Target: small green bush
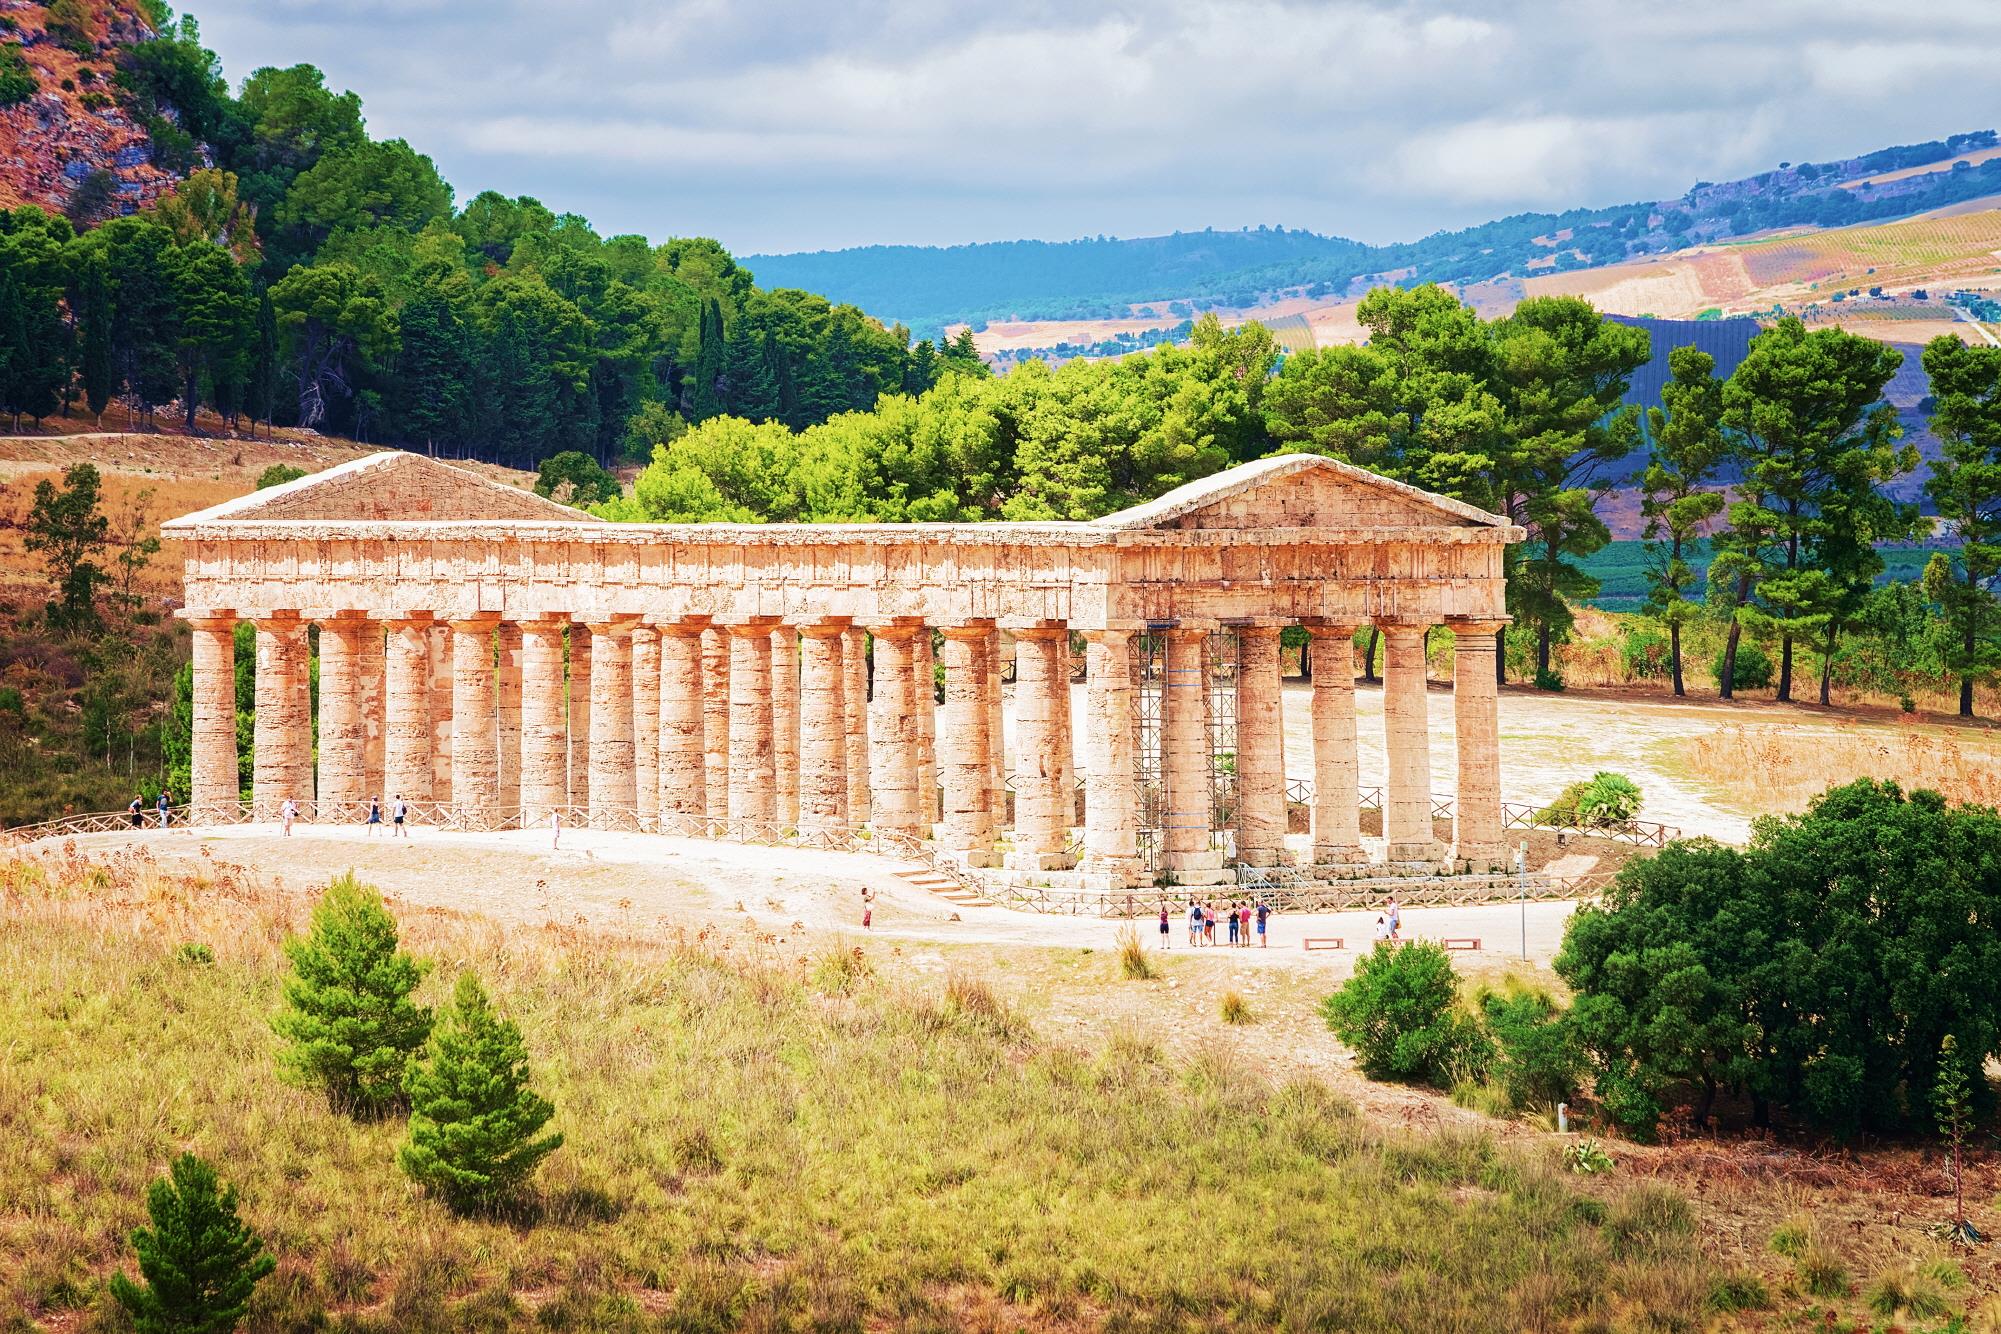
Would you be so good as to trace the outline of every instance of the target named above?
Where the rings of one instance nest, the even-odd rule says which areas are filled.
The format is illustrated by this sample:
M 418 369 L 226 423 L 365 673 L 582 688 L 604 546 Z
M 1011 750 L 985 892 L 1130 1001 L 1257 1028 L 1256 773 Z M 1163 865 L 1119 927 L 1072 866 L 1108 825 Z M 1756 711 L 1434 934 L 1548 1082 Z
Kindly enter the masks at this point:
M 1568 1171 L 1582 1175 L 1599 1175 L 1612 1171 L 1617 1164 L 1596 1138 L 1586 1138 L 1566 1147 L 1563 1153 L 1563 1162 Z
M 1769 688 L 1773 681 L 1774 667 L 1770 657 L 1762 648 L 1747 639 L 1740 640 L 1734 664 L 1733 691 L 1755 690 Z M 1719 684 L 1723 681 L 1725 649 L 1719 651 L 1712 664 L 1712 676 Z
M 1482 993 L 1479 1002 L 1482 1018 L 1495 1050 L 1492 1073 L 1518 1111 L 1538 1106 L 1546 1107 L 1569 1098 L 1578 1086 L 1586 1067 L 1586 1056 L 1574 1029 L 1546 991 L 1516 986 L 1509 991 Z
M 829 995 L 847 995 L 859 988 L 874 972 L 860 947 L 839 945 L 823 951 L 813 967 L 812 984 L 817 990 Z
M 1570 825 L 1587 828 L 1600 828 L 1618 825 L 1635 817 L 1641 805 L 1642 795 L 1638 785 L 1621 773 L 1599 770 L 1592 778 L 1571 783 L 1537 817 L 1542 823 Z
M 555 1112 L 553 1106 L 528 1087 L 526 1051 L 517 1026 L 495 1012 L 477 978 L 469 970 L 458 977 L 452 1003 L 442 1012 L 424 1058 L 410 1066 L 405 1082 L 411 1106 L 408 1134 L 396 1157 L 407 1176 L 461 1212 L 488 1208 L 511 1201 L 542 1160 L 564 1142 L 560 1133 L 535 1138 Z
M 1230 990 L 1223 996 L 1220 1007 L 1220 1014 L 1224 1022 L 1234 1025 L 1243 1025 L 1252 1022 L 1252 1013 L 1244 997 L 1235 990 Z
M 1768 1309 L 1771 1304 L 1771 1294 L 1763 1279 L 1750 1271 L 1740 1271 L 1724 1275 L 1712 1284 L 1705 1304 L 1712 1312 L 1727 1313 Z
M 216 959 L 210 946 L 200 942 L 184 942 L 177 949 L 175 955 L 176 960 L 184 964 L 201 966 L 213 964 Z
M 1332 1031 L 1356 1052 L 1361 1069 L 1373 1079 L 1423 1083 L 1447 1089 L 1456 1078 L 1476 1074 L 1486 1066 L 1487 1042 L 1474 1023 L 1457 1007 L 1458 979 L 1445 950 L 1433 942 L 1414 941 L 1406 943 L 1378 942 L 1372 952 L 1358 960 L 1355 975 L 1322 1002 L 1321 1013 Z
M 26 61 L 20 45 L 11 43 L 0 47 L 0 106 L 12 105 L 28 99 L 37 91 L 38 83 L 32 70 Z
M 299 1081 L 323 1089 L 336 1108 L 360 1115 L 377 1115 L 397 1103 L 410 1056 L 422 1046 L 430 1030 L 431 1012 L 410 999 L 426 968 L 398 948 L 397 929 L 378 892 L 347 873 L 331 882 L 313 913 L 308 934 L 288 940 L 283 946 L 295 972 L 283 985 L 284 1008 L 271 1025 L 286 1043 L 279 1062 Z
M 143 1283 L 134 1283 L 121 1271 L 109 1279 L 110 1294 L 130 1317 L 138 1334 L 221 1334 L 234 1329 L 246 1310 L 253 1289 L 276 1265 L 258 1235 L 239 1220 L 235 1188 L 221 1186 L 212 1167 L 189 1152 L 172 1162 L 167 1180 L 154 1180 L 147 1190 L 147 1210 L 151 1226 L 135 1229 L 131 1236 Z
M 1840 1298 L 1848 1293 L 1850 1281 L 1848 1270 L 1838 1254 L 1824 1245 L 1812 1243 L 1795 1259 L 1795 1270 L 1803 1289 L 1811 1296 L 1825 1299 Z
M 1533 684 L 1538 691 L 1561 692 L 1565 689 L 1565 681 L 1558 671 L 1538 667 L 1534 673 Z
M 1810 1218 L 1800 1215 L 1793 1215 L 1775 1229 L 1768 1242 L 1769 1250 L 1784 1258 L 1796 1260 L 1806 1252 L 1814 1240 L 1813 1222 Z
M 1669 636 L 1656 621 L 1635 618 L 1625 626 L 1620 641 L 1621 662 L 1627 674 L 1636 679 L 1658 679 L 1667 677 L 1671 672 L 1671 644 Z
M 1878 1276 L 1864 1292 L 1864 1301 L 1872 1312 L 1884 1318 L 1904 1316 L 1917 1320 L 1937 1320 L 1950 1312 L 1951 1303 L 1945 1288 L 1929 1275 L 1912 1266 L 1891 1271 Z
M 1517 1110 L 1505 1086 L 1493 1081 L 1462 1079 L 1454 1083 L 1450 1091 L 1451 1100 L 1455 1105 L 1498 1119 L 1506 1119 Z
M 281 485 L 300 479 L 308 475 L 306 470 L 289 464 L 275 463 L 266 468 L 259 476 L 255 488 L 261 490 Z

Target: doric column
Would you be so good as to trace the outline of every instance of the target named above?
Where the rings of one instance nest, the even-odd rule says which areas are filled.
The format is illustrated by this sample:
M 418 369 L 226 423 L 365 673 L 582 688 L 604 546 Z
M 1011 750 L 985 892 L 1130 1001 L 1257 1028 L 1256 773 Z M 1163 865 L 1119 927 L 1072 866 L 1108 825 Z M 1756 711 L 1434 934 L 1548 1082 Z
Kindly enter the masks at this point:
M 1132 632 L 1122 629 L 1086 631 L 1086 772 L 1084 869 L 1114 875 L 1116 884 L 1132 884 L 1141 869 L 1137 854 L 1136 757 L 1133 744 L 1135 704 L 1131 678 Z
M 510 811 L 521 805 L 521 760 L 523 665 L 523 631 L 517 622 L 502 621 L 496 629 L 497 656 L 496 683 L 497 698 L 496 735 L 500 806 Z
M 781 625 L 773 628 L 770 635 L 770 677 L 775 793 L 774 817 L 781 825 L 794 826 L 799 822 L 800 764 L 799 633 L 795 627 Z
M 351 820 L 364 794 L 365 764 L 365 728 L 359 697 L 362 641 L 370 628 L 368 621 L 355 618 L 334 618 L 322 622 L 319 643 L 318 818 L 324 821 Z
M 1002 677 L 1003 665 L 1007 661 L 1002 634 L 997 628 L 986 631 L 988 641 L 984 653 L 989 666 L 983 681 L 988 717 L 988 732 L 990 748 L 990 807 L 992 820 L 996 835 L 1010 823 L 1008 778 L 1012 771 L 1008 762 Z
M 1014 847 L 1006 859 L 1009 867 L 1027 870 L 1056 869 L 1070 864 L 1065 849 L 1069 824 L 1068 805 L 1073 795 L 1063 790 L 1063 769 L 1058 752 L 1063 733 L 1058 713 L 1067 703 L 1067 628 L 1044 626 L 1016 631 L 1016 742 Z
M 308 804 L 313 796 L 309 624 L 291 614 L 258 621 L 253 748 L 253 796 L 255 813 L 259 820 L 276 820 L 286 799 Z
M 990 715 L 986 682 L 991 673 L 992 626 L 962 625 L 942 628 L 945 698 L 936 741 L 942 756 L 942 846 L 969 866 L 991 866 L 995 832 L 993 814 Z
M 661 679 L 658 629 L 642 625 L 634 628 L 631 634 L 635 806 L 638 819 L 648 828 L 658 812 L 659 785 L 658 758 L 660 719 L 659 712 Z
M 589 809 L 589 756 L 591 729 L 593 647 L 588 629 L 581 623 L 572 623 L 569 629 L 569 681 L 568 706 L 569 738 L 569 801 L 572 806 Z
M 915 685 L 915 713 L 918 781 L 917 794 L 920 826 L 928 836 L 941 816 L 937 738 L 937 663 L 931 626 L 920 627 L 913 643 L 913 670 Z
M 213 823 L 233 814 L 241 795 L 236 723 L 236 683 L 233 616 L 222 614 L 192 618 L 192 709 L 191 790 L 186 796 L 194 823 Z
M 1383 690 L 1386 767 L 1384 829 L 1389 861 L 1435 861 L 1439 855 L 1432 828 L 1426 663 L 1426 628 L 1423 624 L 1390 622 L 1382 624 L 1385 647 L 1384 686 Z
M 390 624 L 386 654 L 385 795 L 393 799 L 398 795 L 411 802 L 430 802 L 433 772 L 430 704 L 429 620 L 400 620 Z
M 635 789 L 630 621 L 607 621 L 589 626 L 592 647 L 589 767 L 589 820 L 592 828 L 625 828 L 631 825 L 636 802 Z
M 663 822 L 707 819 L 704 641 L 704 624 L 699 621 L 672 622 L 660 627 L 660 670 L 658 752 L 658 815 Z
M 431 714 L 433 734 L 433 801 L 444 803 L 452 802 L 452 771 L 453 689 L 451 631 L 447 623 L 433 622 L 429 629 L 429 655 L 431 674 Z
M 1161 761 L 1162 767 L 1164 865 L 1188 883 L 1188 873 L 1219 873 L 1222 854 L 1211 849 L 1215 783 L 1209 739 L 1208 675 L 1205 660 L 1207 629 L 1175 628 L 1166 631 L 1162 692 Z
M 496 617 L 485 616 L 452 621 L 454 746 L 453 751 L 453 801 L 461 817 L 472 828 L 488 828 L 503 824 L 512 813 L 500 809 L 497 746 L 496 674 L 493 640 Z
M 1454 857 L 1478 871 L 1500 866 L 1504 856 L 1502 805 L 1500 787 L 1498 698 L 1494 660 L 1497 649 L 1497 634 L 1507 623 L 1501 620 L 1450 622 L 1455 638 L 1454 706 L 1457 753 L 1457 785 Z
M 1280 661 L 1280 632 L 1277 626 L 1247 625 L 1237 628 L 1239 655 L 1236 689 L 1236 776 L 1235 823 L 1236 860 L 1248 866 L 1273 866 L 1284 861 L 1287 826 Z
M 862 627 L 852 626 L 844 630 L 842 655 L 844 676 L 843 704 L 846 714 L 846 760 L 848 791 L 848 820 L 855 825 L 867 824 L 871 818 L 871 748 L 869 735 L 868 634 Z
M 1312 725 L 1314 768 L 1314 798 L 1312 816 L 1313 862 L 1318 865 L 1346 865 L 1366 861 L 1359 825 L 1359 775 L 1354 688 L 1353 625 L 1318 625 L 1312 629 Z
M 872 629 L 874 652 L 874 695 L 870 703 L 868 730 L 871 776 L 872 825 L 880 831 L 913 836 L 922 834 L 918 797 L 918 752 L 915 713 L 915 626 L 887 625 Z
M 729 632 L 721 627 L 711 627 L 703 632 L 703 700 L 706 815 L 710 820 L 719 822 L 729 818 L 729 754 L 731 657 Z
M 386 750 L 385 651 L 386 624 L 372 619 L 361 629 L 356 656 L 357 682 L 356 699 L 361 721 L 363 740 L 362 795 L 364 799 L 383 796 Z
M 800 736 L 799 761 L 799 826 L 806 833 L 832 833 L 847 829 L 849 789 L 847 769 L 848 735 L 846 696 L 845 626 L 823 622 L 801 626 Z
M 1067 629 L 1058 646 L 1054 677 L 1051 682 L 1052 698 L 1051 720 L 1059 799 L 1059 819 L 1066 832 L 1077 823 L 1078 794 L 1077 790 L 1071 683 L 1073 661 Z
M 763 835 L 775 819 L 776 804 L 770 669 L 770 622 L 760 621 L 729 626 L 730 670 L 728 780 L 728 815 L 733 835 L 740 837 Z
M 547 827 L 552 811 L 568 805 L 568 735 L 565 675 L 565 619 L 543 618 L 522 623 L 521 822 L 525 828 Z

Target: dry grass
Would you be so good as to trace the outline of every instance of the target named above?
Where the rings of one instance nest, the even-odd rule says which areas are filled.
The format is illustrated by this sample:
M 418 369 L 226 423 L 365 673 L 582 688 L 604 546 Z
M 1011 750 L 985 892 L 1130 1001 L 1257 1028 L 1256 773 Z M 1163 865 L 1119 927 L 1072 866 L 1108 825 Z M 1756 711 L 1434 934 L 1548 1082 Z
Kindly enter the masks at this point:
M 433 1329 L 543 1327 L 1099 1328 L 1280 1327 L 1492 1330 L 1634 1323 L 1693 1328 L 1712 1267 L 1664 1192 L 1569 1182 L 1543 1151 L 1502 1148 L 1488 1135 L 1372 1131 L 1319 1083 L 1271 1083 L 1223 1047 L 1181 1067 L 1138 1039 L 1082 1049 L 1045 1040 L 985 982 L 965 973 L 917 985 L 837 968 L 851 989 L 832 996 L 809 983 L 816 964 L 743 936 L 658 941 L 556 928 L 528 931 L 442 912 L 400 911 L 406 945 L 439 964 L 429 984 L 471 965 L 525 1031 L 536 1085 L 555 1101 L 567 1145 L 543 1167 L 525 1220 L 455 1219 L 411 1189 L 392 1166 L 397 1123 L 355 1125 L 276 1077 L 268 1023 L 283 965 L 277 946 L 308 906 L 220 865 L 195 878 L 166 877 L 140 858 L 109 866 L 0 862 L 0 1032 L 7 1034 L 8 1076 L 0 1084 L 0 1325 L 94 1323 L 104 1276 L 122 1263 L 144 1184 L 184 1147 L 219 1162 L 282 1263 L 255 1299 L 252 1328 Z M 175 957 L 189 941 L 210 947 L 212 965 Z
M 1961 731 L 1830 728 L 1805 731 L 1795 724 L 1750 724 L 1724 727 L 1678 741 L 1678 758 L 1692 776 L 1728 792 L 1737 804 L 1764 810 L 1796 812 L 1825 789 L 1863 777 L 1894 780 L 1904 787 L 1934 789 L 1952 801 L 1994 805 L 2001 802 L 2001 746 L 1979 734 Z

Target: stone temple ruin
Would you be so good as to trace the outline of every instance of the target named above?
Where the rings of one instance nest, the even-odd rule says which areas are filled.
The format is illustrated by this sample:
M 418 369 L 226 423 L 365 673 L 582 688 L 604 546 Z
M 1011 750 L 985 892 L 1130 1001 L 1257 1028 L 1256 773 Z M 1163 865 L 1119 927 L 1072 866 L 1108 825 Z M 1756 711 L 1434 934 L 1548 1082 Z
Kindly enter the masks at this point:
M 1294 624 L 1344 647 L 1360 625 L 1379 625 L 1386 643 L 1382 857 L 1396 866 L 1492 870 L 1503 857 L 1494 651 L 1504 617 L 1503 549 L 1523 535 L 1505 519 L 1322 456 L 1290 455 L 1249 463 L 1096 521 L 946 524 L 613 524 L 422 456 L 388 451 L 175 520 L 163 532 L 186 543 L 185 611 L 194 631 L 193 814 L 198 821 L 240 818 L 232 634 L 240 621 L 256 625 L 253 817 L 270 820 L 287 799 L 318 819 L 357 819 L 370 797 L 405 797 L 422 819 L 476 830 L 574 824 L 810 842 L 861 829 L 921 841 L 952 862 L 1025 881 L 1115 889 L 1150 883 L 1218 884 L 1241 868 L 1302 863 L 1301 874 L 1354 875 L 1369 858 L 1361 830 L 1352 671 L 1313 673 L 1311 852 L 1289 852 L 1279 635 Z M 1426 631 L 1441 624 L 1456 635 L 1457 797 L 1451 846 L 1434 837 L 1425 674 Z M 1002 678 L 1012 648 L 1013 744 L 1002 744 Z M 1070 689 L 1081 640 L 1086 708 L 1074 738 Z M 309 681 L 309 627 L 318 625 L 318 701 Z

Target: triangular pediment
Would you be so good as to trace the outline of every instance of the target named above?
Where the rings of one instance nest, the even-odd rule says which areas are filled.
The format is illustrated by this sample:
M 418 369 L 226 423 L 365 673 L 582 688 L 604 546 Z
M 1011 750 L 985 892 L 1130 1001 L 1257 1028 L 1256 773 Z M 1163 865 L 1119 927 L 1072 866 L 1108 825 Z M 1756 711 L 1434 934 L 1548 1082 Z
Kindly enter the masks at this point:
M 399 451 L 384 451 L 244 496 L 181 519 L 181 523 L 263 520 L 388 521 L 511 520 L 601 523 L 594 517 L 535 494 L 425 456 Z
M 1100 518 L 1096 524 L 1117 529 L 1223 529 L 1322 528 L 1347 530 L 1373 528 L 1508 526 L 1506 519 L 1453 499 L 1401 483 L 1348 463 L 1319 455 L 1293 454 L 1254 461 L 1184 485 L 1152 501 Z

